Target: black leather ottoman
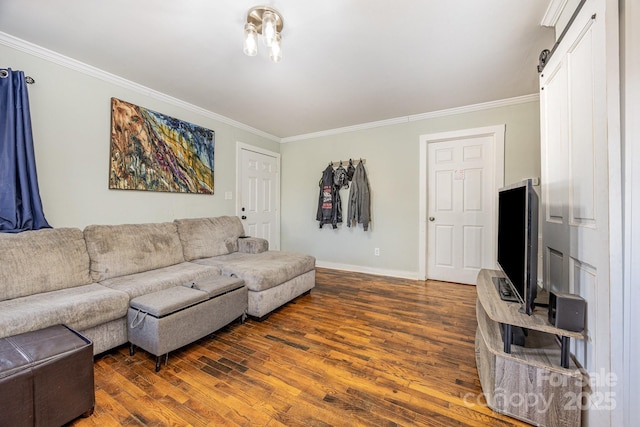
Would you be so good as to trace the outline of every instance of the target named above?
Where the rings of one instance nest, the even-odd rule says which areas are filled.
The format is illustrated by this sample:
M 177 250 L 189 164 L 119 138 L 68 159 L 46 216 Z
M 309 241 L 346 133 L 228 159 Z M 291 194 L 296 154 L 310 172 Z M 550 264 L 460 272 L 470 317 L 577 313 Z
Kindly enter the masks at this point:
M 58 325 L 39 330 L 0 339 L 0 426 L 60 426 L 82 415 L 87 416 L 92 414 L 95 401 L 93 365 L 93 342 L 66 326 Z

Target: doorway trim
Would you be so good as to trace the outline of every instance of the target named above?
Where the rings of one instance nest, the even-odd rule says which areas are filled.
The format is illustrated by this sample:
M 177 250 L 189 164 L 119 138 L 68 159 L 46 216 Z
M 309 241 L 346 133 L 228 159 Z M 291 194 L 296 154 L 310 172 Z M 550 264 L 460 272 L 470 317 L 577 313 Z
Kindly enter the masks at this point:
M 275 158 L 277 163 L 277 169 L 275 195 L 277 207 L 276 219 L 277 235 L 277 246 L 280 250 L 281 235 L 280 237 L 281 223 L 281 212 L 280 207 L 281 195 L 280 191 L 281 169 L 281 154 L 277 152 L 272 151 L 248 144 L 236 140 L 236 184 L 235 197 L 236 201 L 235 206 L 235 212 L 237 217 L 241 216 L 242 200 L 241 194 L 242 190 L 242 175 L 241 170 L 242 166 L 241 162 L 242 156 L 241 154 L 243 150 L 254 152 Z
M 427 280 L 427 246 L 428 189 L 428 144 L 459 139 L 488 136 L 493 138 L 495 162 L 494 179 L 494 190 L 496 191 L 504 185 L 504 139 L 506 124 L 452 131 L 421 135 L 419 141 L 419 223 L 418 238 L 419 242 L 418 255 L 418 280 Z M 497 225 L 496 210 L 494 211 L 493 223 Z M 493 236 L 495 246 L 496 236 Z

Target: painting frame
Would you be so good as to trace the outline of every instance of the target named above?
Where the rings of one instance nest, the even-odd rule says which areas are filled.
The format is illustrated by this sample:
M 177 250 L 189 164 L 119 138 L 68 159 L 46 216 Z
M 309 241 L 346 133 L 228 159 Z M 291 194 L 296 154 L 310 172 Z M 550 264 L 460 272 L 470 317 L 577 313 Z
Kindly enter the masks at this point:
M 181 193 L 214 194 L 215 134 L 213 130 L 185 121 L 112 97 L 111 102 L 111 126 L 109 168 L 109 189 Z

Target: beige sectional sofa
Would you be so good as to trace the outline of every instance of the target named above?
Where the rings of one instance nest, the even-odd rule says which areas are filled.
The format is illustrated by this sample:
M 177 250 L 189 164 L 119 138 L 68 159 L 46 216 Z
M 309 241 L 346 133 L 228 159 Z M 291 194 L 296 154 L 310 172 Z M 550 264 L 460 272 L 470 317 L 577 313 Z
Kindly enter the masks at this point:
M 238 217 L 225 216 L 212 218 L 181 219 L 165 223 L 117 225 L 91 225 L 82 230 L 72 228 L 46 229 L 15 234 L 0 234 L 0 338 L 65 323 L 94 341 L 94 354 L 100 353 L 127 342 L 127 312 L 130 300 L 138 296 L 216 275 L 236 276 L 244 280 L 248 290 L 248 315 L 260 318 L 294 298 L 311 290 L 315 285 L 315 259 L 308 255 L 268 250 L 267 241 L 256 238 L 244 238 L 242 225 Z

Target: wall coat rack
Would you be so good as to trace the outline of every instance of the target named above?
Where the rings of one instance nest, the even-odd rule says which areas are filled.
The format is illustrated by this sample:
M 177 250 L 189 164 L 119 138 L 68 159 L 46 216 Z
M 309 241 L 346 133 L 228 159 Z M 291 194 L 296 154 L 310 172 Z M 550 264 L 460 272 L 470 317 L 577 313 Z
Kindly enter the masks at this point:
M 353 160 L 348 160 L 344 161 L 340 160 L 341 161 L 334 161 L 329 163 L 334 167 L 344 166 L 348 166 L 350 161 L 352 162 L 355 167 L 358 163 L 366 164 L 366 159 L 357 159 L 355 160 L 351 159 Z

